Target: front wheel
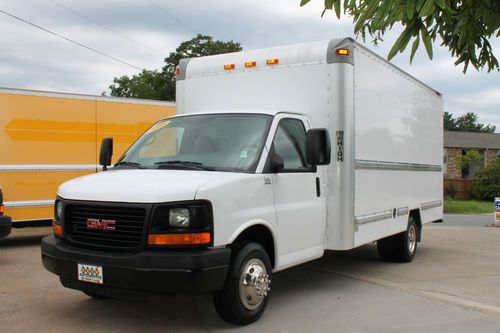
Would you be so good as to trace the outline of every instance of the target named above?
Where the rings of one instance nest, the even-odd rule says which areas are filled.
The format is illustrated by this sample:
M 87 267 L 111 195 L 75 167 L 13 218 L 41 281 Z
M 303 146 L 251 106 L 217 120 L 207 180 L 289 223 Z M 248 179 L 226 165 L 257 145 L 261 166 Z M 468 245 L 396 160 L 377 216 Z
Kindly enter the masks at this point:
M 216 311 L 222 319 L 228 322 L 241 325 L 246 325 L 257 321 L 263 313 L 267 305 L 270 289 L 272 269 L 269 257 L 266 251 L 260 244 L 254 243 L 246 243 L 242 244 L 237 244 L 233 249 L 233 255 L 231 264 L 226 282 L 222 290 L 216 291 L 213 295 L 213 299 Z

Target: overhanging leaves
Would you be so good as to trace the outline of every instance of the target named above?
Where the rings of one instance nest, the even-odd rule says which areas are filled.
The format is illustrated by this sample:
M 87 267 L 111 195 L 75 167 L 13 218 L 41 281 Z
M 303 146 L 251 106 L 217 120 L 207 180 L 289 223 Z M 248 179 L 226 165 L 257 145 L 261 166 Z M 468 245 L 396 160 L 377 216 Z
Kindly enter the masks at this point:
M 485 0 L 481 1 L 465 0 L 324 0 L 325 7 L 322 15 L 331 10 L 340 19 L 342 7 L 344 13 L 352 17 L 354 25 L 354 33 L 364 39 L 369 35 L 375 44 L 382 40 L 384 34 L 396 24 L 402 25 L 404 29 L 389 52 L 388 59 L 392 59 L 397 53 L 405 50 L 409 42 L 413 41 L 410 56 L 410 63 L 422 41 L 430 60 L 433 56 L 433 43 L 439 35 L 443 46 L 447 47 L 452 57 L 456 58 L 455 65 L 463 64 L 464 73 L 470 64 L 478 70 L 485 68 L 489 71 L 499 70 L 499 63 L 494 54 L 489 40 L 500 37 L 500 0 Z M 301 6 L 306 5 L 311 0 L 301 0 Z

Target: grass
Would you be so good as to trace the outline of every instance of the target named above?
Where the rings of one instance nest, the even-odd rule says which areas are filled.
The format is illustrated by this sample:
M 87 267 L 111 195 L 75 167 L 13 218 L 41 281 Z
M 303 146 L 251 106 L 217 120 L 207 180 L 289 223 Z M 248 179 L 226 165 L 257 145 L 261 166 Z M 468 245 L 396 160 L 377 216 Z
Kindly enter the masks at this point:
M 459 214 L 484 214 L 493 213 L 494 209 L 494 202 L 477 201 L 473 200 L 468 201 L 445 199 L 444 202 L 444 213 Z

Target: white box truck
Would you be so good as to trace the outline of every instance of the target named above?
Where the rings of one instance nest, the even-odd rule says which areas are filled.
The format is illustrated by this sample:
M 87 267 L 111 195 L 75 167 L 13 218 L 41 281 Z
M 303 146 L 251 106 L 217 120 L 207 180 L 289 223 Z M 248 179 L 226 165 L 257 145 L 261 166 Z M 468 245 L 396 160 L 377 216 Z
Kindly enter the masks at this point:
M 54 235 L 44 238 L 42 245 L 43 265 L 59 276 L 63 285 L 96 297 L 131 297 L 144 293 L 211 292 L 217 312 L 225 320 L 239 324 L 248 324 L 258 319 L 265 309 L 270 295 L 272 274 L 322 256 L 325 250 L 348 250 L 376 241 L 380 256 L 386 260 L 409 262 L 414 257 L 424 224 L 442 220 L 442 95 L 399 69 L 351 39 L 346 38 L 183 60 L 177 70 L 177 116 L 160 120 L 132 145 L 113 167 L 107 171 L 69 181 L 60 186 L 55 208 Z M 113 140 L 103 139 L 100 164 L 109 165 Z

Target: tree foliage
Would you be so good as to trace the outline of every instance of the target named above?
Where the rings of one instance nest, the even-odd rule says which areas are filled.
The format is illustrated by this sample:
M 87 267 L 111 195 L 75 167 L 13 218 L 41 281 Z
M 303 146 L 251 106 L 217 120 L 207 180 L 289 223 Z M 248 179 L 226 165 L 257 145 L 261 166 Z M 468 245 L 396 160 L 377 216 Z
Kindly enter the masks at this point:
M 475 179 L 473 187 L 473 197 L 483 200 L 492 200 L 500 194 L 500 158 L 497 158 L 490 163 L 490 164 L 479 171 L 475 175 Z
M 353 18 L 354 28 L 354 33 L 365 39 L 367 34 L 371 36 L 375 44 L 382 40 L 383 35 L 396 24 L 401 24 L 404 29 L 392 47 L 388 55 L 390 61 L 398 52 L 402 53 L 413 39 L 410 57 L 411 62 L 419 45 L 423 44 L 430 60 L 433 56 L 433 48 L 432 44 L 439 35 L 442 41 L 442 45 L 447 47 L 452 56 L 456 58 L 455 65 L 463 64 L 464 74 L 470 64 L 478 70 L 486 67 L 488 71 L 499 70 L 499 64 L 493 52 L 489 39 L 500 36 L 500 0 L 494 0 L 341 0 L 324 0 L 325 8 L 322 15 L 329 10 L 333 10 L 339 19 L 342 12 Z M 300 0 L 301 7 L 312 0 Z
M 186 58 L 194 58 L 204 56 L 241 51 L 242 49 L 239 43 L 233 41 L 225 42 L 213 39 L 212 37 L 198 34 L 195 38 L 181 43 L 176 49 L 175 52 L 171 52 L 168 57 L 164 60 L 165 64 L 161 71 L 155 70 L 143 70 L 142 72 L 131 77 L 125 76 L 114 78 L 113 83 L 109 87 L 112 96 L 141 98 L 165 100 L 175 100 L 175 69 L 181 59 Z
M 165 87 L 165 77 L 162 73 L 155 70 L 151 71 L 147 70 L 143 70 L 140 74 L 133 75 L 132 77 L 124 76 L 114 78 L 113 84 L 109 86 L 112 96 L 127 97 L 148 99 L 167 100 L 169 99 L 168 91 Z
M 484 156 L 476 150 L 468 150 L 465 155 L 460 156 L 458 160 L 458 163 L 461 169 L 465 169 L 466 168 L 471 169 L 476 168 L 480 168 L 483 166 L 484 162 Z
M 456 118 L 454 118 L 452 114 L 444 111 L 443 121 L 444 129 L 448 131 L 473 132 L 494 133 L 496 129 L 496 126 L 488 124 L 486 125 L 478 122 L 478 117 L 476 113 L 470 112 Z

